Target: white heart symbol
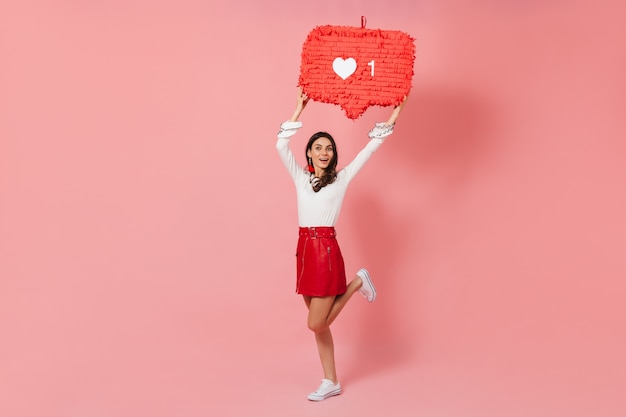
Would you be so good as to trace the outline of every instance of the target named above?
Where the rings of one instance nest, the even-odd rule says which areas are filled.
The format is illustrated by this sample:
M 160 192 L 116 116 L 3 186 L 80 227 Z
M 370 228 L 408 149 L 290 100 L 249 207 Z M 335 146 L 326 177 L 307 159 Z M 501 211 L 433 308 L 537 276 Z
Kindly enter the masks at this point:
M 344 80 L 346 79 L 356 71 L 357 65 L 356 61 L 352 57 L 345 59 L 338 57 L 333 61 L 333 68 L 334 72 Z

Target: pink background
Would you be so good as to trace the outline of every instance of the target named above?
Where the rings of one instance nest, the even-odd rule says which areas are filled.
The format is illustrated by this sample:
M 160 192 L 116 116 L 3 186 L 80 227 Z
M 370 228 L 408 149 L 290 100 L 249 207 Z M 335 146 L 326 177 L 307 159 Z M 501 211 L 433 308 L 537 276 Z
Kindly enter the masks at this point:
M 622 2 L 542 1 L 228 1 L 27 1 L 1 2 L 0 22 L 0 415 L 10 417 L 267 416 L 625 416 L 626 378 L 626 255 L 626 92 L 625 11 Z M 349 271 L 367 265 L 376 280 L 380 299 L 371 305 L 356 297 L 334 326 L 339 374 L 345 394 L 316 405 L 304 399 L 322 378 L 312 334 L 307 330 L 305 304 L 293 293 L 296 220 L 294 189 L 273 148 L 278 125 L 290 115 L 294 105 L 301 45 L 309 31 L 319 24 L 359 25 L 363 14 L 370 28 L 400 29 L 416 37 L 417 55 L 413 91 L 396 131 L 352 184 L 337 228 Z M 307 136 L 318 129 L 330 130 L 339 141 L 341 167 L 363 146 L 372 123 L 386 119 L 390 109 L 372 108 L 357 122 L 347 120 L 338 106 L 311 103 L 303 117 L 305 128 L 293 144 L 298 158 Z

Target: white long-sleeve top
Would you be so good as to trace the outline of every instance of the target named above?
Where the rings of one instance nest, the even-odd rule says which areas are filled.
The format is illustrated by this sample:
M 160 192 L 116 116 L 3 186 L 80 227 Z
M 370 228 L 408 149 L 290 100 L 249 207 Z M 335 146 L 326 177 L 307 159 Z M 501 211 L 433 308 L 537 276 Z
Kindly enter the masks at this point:
M 384 138 L 372 138 L 350 163 L 338 172 L 335 181 L 315 193 L 310 182 L 311 174 L 297 163 L 289 146 L 289 138 L 279 135 L 276 145 L 279 155 L 295 184 L 297 196 L 298 220 L 300 227 L 335 226 L 338 220 L 343 200 L 349 184 L 354 177 L 384 141 Z

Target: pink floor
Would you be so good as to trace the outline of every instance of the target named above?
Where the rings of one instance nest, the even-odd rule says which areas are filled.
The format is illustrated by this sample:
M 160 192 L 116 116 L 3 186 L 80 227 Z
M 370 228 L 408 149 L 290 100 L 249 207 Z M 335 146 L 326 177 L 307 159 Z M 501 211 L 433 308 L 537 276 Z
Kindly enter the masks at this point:
M 160 303 L 132 300 L 109 293 L 104 295 L 117 307 L 106 312 L 104 301 L 66 306 L 58 305 L 47 297 L 33 297 L 30 301 L 58 312 L 30 318 L 30 329 L 23 317 L 3 330 L 29 345 L 3 344 L 3 365 L 2 416 L 80 417 L 249 415 L 270 416 L 392 415 L 397 416 L 584 416 L 623 417 L 624 364 L 617 340 L 590 340 L 598 335 L 576 335 L 566 344 L 557 333 L 540 341 L 521 338 L 502 329 L 502 334 L 491 336 L 490 347 L 459 333 L 459 346 L 420 345 L 419 329 L 397 328 L 390 330 L 377 317 L 394 314 L 384 294 L 372 305 L 355 298 L 335 327 L 338 369 L 345 393 L 320 403 L 309 402 L 305 395 L 316 387 L 321 376 L 312 337 L 300 324 L 303 307 L 294 295 L 279 312 L 254 314 L 224 310 L 231 314 L 230 326 L 219 326 L 219 321 L 198 313 L 198 305 L 183 303 L 175 306 L 164 295 Z M 69 309 L 80 308 L 84 315 L 76 316 Z

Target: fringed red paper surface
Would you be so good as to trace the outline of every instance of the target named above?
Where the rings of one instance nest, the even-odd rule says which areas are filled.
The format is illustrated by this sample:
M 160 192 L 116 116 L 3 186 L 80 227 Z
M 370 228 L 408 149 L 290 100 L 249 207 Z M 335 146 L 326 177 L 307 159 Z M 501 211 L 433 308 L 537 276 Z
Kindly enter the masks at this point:
M 303 45 L 299 84 L 310 98 L 316 101 L 340 105 L 349 119 L 356 119 L 362 115 L 368 107 L 375 105 L 382 106 L 398 105 L 410 91 L 414 72 L 415 50 L 414 39 L 407 34 L 399 31 L 372 29 L 367 29 L 363 27 L 335 26 L 318 26 L 310 32 Z

